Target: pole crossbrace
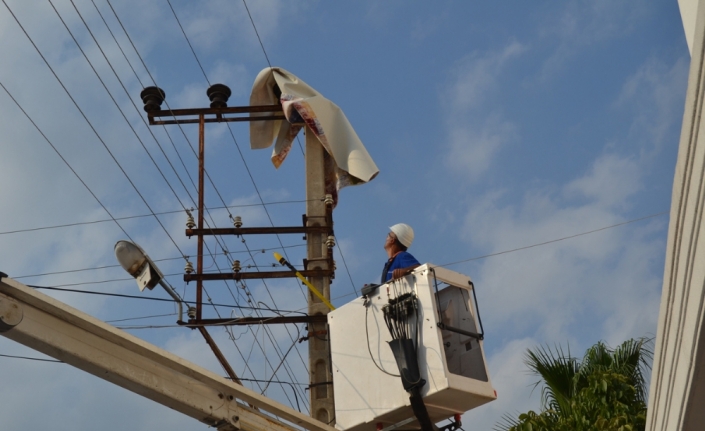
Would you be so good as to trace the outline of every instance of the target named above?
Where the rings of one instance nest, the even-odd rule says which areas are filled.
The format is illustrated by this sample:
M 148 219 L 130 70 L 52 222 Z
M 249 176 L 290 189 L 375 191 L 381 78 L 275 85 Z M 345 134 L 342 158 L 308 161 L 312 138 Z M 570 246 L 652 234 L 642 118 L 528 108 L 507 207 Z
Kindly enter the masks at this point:
M 297 278 L 296 272 L 292 271 L 265 271 L 260 272 L 242 272 L 220 273 L 200 273 L 184 274 L 184 282 L 196 281 L 239 280 L 259 279 L 280 278 Z M 307 270 L 299 271 L 304 277 L 332 277 L 334 271 L 325 269 L 318 269 L 316 270 Z
M 195 229 L 186 229 L 185 234 L 189 237 L 197 235 L 234 235 L 271 234 L 308 234 L 317 233 L 333 235 L 333 231 L 331 227 L 327 226 L 286 226 L 284 227 L 260 227 L 238 228 L 217 228 Z
M 275 105 L 245 106 L 236 107 L 173 109 L 148 111 L 147 114 L 150 125 L 191 124 L 199 124 L 201 116 L 204 123 L 235 122 L 265 121 L 272 120 L 285 120 L 281 105 Z M 261 113 L 270 115 L 244 116 L 233 116 L 239 114 L 247 114 L 250 113 Z M 182 119 L 179 117 L 195 117 Z M 160 118 L 171 118 L 166 120 Z

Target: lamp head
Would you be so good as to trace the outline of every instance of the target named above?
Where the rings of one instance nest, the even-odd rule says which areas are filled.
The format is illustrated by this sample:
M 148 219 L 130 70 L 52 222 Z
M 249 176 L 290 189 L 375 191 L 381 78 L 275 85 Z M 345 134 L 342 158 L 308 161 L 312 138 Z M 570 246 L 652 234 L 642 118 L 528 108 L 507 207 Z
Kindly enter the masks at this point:
M 129 241 L 123 240 L 117 242 L 114 249 L 116 257 L 121 266 L 132 276 L 137 280 L 137 284 L 141 291 L 146 287 L 152 289 L 160 282 L 163 276 L 156 266 L 145 252 L 137 245 Z

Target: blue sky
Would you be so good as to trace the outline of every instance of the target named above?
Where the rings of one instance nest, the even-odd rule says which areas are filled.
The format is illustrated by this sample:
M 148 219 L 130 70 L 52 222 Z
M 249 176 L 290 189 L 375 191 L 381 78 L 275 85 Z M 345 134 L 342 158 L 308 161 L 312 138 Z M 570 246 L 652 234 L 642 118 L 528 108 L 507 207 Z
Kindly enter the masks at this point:
M 600 339 L 614 345 L 628 338 L 655 335 L 668 222 L 667 214 L 562 241 L 481 259 L 473 258 L 537 244 L 668 211 L 690 59 L 676 1 L 630 2 L 437 2 L 419 5 L 401 1 L 328 3 L 251 0 L 248 4 L 271 64 L 290 70 L 341 107 L 381 170 L 371 183 L 342 190 L 335 214 L 338 271 L 331 293 L 337 306 L 351 300 L 361 285 L 378 279 L 385 256 L 382 246 L 388 226 L 403 221 L 414 227 L 417 236 L 410 250 L 420 261 L 441 264 L 464 261 L 449 267 L 474 278 L 486 332 L 485 352 L 499 399 L 464 416 L 469 429 L 490 429 L 503 414 L 538 408 L 540 396 L 521 361 L 525 348 L 568 343 L 576 356 Z M 49 2 L 5 0 L 98 133 L 94 133 L 3 4 L 0 9 L 0 81 L 115 218 L 151 214 L 101 142 L 105 143 L 154 212 L 175 212 L 158 216 L 165 229 L 151 216 L 120 221 L 125 230 L 149 252 L 177 290 L 191 300 L 194 288 L 180 281 L 184 263 L 166 231 L 185 254 L 195 256 L 196 243 L 183 236 L 185 213 L 196 194 L 186 172 L 196 179 L 197 162 L 189 146 L 198 142 L 195 128 L 146 129 L 138 94 L 151 79 L 105 0 L 74 0 L 124 86 L 124 90 L 69 1 L 53 2 L 114 98 L 114 104 Z M 26 284 L 52 286 L 82 283 L 73 288 L 135 295 L 135 284 L 114 264 L 113 244 L 125 236 L 113 221 L 39 230 L 29 229 L 110 219 L 107 214 L 5 93 L 0 90 L 0 196 L 4 209 L 0 231 L 0 269 Z M 0 413 L 9 430 L 59 423 L 75 431 L 94 429 L 97 420 L 107 429 L 199 429 L 199 423 L 61 364 L 1 358 Z M 250 226 L 299 224 L 305 205 L 303 155 L 297 147 L 278 171 L 270 164 L 268 150 L 250 151 L 246 125 L 208 128 L 206 166 L 221 197 L 209 185 L 205 202 L 213 209 L 225 203 Z M 252 81 L 267 62 L 241 1 L 170 1 L 209 81 L 226 83 L 233 90 L 230 106 L 247 104 Z M 206 106 L 208 84 L 167 2 L 111 1 L 146 66 L 174 108 Z M 259 328 L 211 331 L 241 377 L 265 379 L 298 335 L 293 327 L 266 334 Z M 303 295 L 296 283 L 281 280 L 242 288 L 215 284 L 208 293 L 216 303 L 259 303 L 283 309 L 303 307 Z M 106 321 L 174 313 L 172 305 L 63 292 L 47 293 Z M 215 371 L 222 372 L 198 334 L 180 327 L 128 329 L 134 334 Z M 255 251 L 279 246 L 275 239 L 246 238 L 254 259 L 235 238 L 225 246 L 245 264 L 272 265 L 271 253 Z M 277 375 L 280 380 L 306 382 L 305 344 L 300 344 Z M 117 326 L 169 326 L 175 315 L 115 322 Z M 281 238 L 294 264 L 305 256 L 300 236 Z M 0 338 L 0 354 L 37 357 L 42 355 Z M 272 385 L 266 395 L 296 406 L 290 387 Z M 228 213 L 218 208 L 210 212 L 217 227 L 229 226 Z M 128 58 L 127 63 L 96 10 L 97 5 Z M 210 268 L 229 266 L 221 255 Z M 140 139 L 166 177 L 159 174 Z

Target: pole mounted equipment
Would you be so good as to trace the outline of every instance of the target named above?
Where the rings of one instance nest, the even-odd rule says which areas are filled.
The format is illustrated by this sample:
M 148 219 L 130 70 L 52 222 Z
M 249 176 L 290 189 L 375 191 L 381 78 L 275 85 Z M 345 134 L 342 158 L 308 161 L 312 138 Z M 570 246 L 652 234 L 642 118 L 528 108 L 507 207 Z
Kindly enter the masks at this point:
M 150 86 L 145 88 L 144 88 L 140 94 L 141 99 L 143 100 L 144 106 L 144 110 L 149 113 L 161 110 L 161 106 L 165 99 L 165 92 L 161 88 L 154 86 Z
M 230 88 L 223 84 L 214 84 L 209 87 L 206 93 L 209 98 L 211 102 L 210 107 L 215 109 L 220 108 L 226 108 L 228 99 L 231 95 L 231 91 Z

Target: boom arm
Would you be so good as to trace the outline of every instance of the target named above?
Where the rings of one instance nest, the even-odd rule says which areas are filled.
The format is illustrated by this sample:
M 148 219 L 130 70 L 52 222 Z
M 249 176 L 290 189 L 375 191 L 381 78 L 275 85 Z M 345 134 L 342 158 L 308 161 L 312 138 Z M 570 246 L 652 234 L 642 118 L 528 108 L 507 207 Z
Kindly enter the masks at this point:
M 261 411 L 267 412 L 302 428 L 313 431 L 337 431 L 331 427 L 187 361 L 32 289 L 9 278 L 0 278 L 0 335 L 6 337 L 180 412 L 222 431 L 246 430 L 291 431 L 297 429 Z M 243 403 L 248 403 L 262 410 L 258 411 Z

